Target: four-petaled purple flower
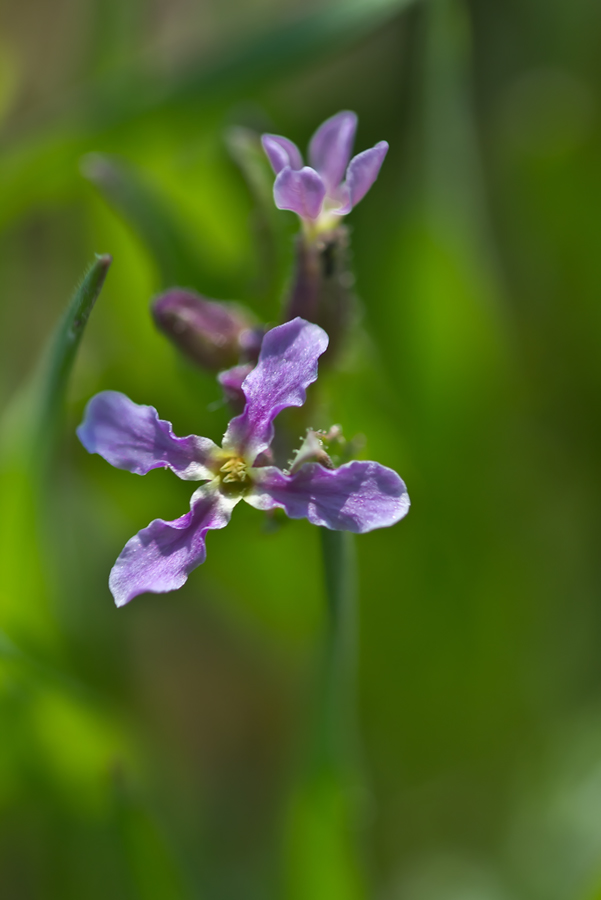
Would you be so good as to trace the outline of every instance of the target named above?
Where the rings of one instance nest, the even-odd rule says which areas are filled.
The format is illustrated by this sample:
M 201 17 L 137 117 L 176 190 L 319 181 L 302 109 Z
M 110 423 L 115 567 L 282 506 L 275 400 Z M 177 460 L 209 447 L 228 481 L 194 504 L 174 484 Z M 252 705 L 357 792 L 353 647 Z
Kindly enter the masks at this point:
M 300 216 L 309 234 L 315 234 L 335 228 L 341 216 L 346 215 L 365 195 L 376 179 L 388 149 L 388 143 L 384 140 L 350 159 L 357 125 L 357 115 L 350 111 L 342 111 L 322 123 L 313 136 L 309 145 L 309 166 L 304 166 L 302 156 L 296 145 L 285 137 L 269 134 L 262 135 L 262 145 L 277 176 L 274 185 L 274 197 L 277 208 L 291 210 Z
M 175 437 L 170 423 L 160 419 L 155 408 L 136 404 L 120 392 L 104 391 L 92 398 L 77 432 L 82 444 L 90 453 L 98 453 L 114 466 L 142 475 L 157 467 L 169 467 L 180 479 L 207 481 L 193 493 L 189 512 L 172 522 L 156 519 L 128 541 L 110 573 L 109 585 L 118 607 L 144 592 L 163 593 L 182 587 L 191 571 L 206 559 L 205 537 L 209 530 L 227 526 L 234 506 L 242 499 L 259 510 L 284 509 L 290 518 L 307 518 L 311 523 L 335 530 L 346 530 L 359 533 L 397 523 L 409 510 L 409 500 L 405 485 L 396 472 L 373 461 L 352 461 L 336 469 L 325 468 L 319 462 L 307 462 L 288 473 L 268 463 L 276 415 L 286 407 L 302 406 L 306 398 L 306 388 L 317 379 L 317 361 L 328 345 L 327 334 L 318 326 L 297 318 L 266 333 L 257 365 L 242 383 L 247 405 L 242 413 L 230 421 L 221 448 L 207 438 L 195 436 Z

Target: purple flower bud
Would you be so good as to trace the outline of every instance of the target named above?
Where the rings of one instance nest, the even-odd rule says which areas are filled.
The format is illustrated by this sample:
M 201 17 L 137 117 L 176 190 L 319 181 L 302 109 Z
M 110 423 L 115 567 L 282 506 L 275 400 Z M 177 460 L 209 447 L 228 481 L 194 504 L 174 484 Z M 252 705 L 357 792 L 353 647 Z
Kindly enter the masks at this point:
M 328 469 L 334 469 L 334 465 L 331 458 L 326 450 L 324 446 L 324 436 L 312 429 L 307 429 L 307 433 L 300 447 L 296 452 L 294 457 L 290 462 L 289 474 L 296 474 L 304 464 L 313 462 L 317 462 Z
M 156 325 L 171 341 L 191 359 L 204 368 L 214 371 L 231 367 L 243 359 L 254 361 L 258 358 L 262 333 L 256 326 L 249 311 L 236 304 L 208 300 L 192 291 L 178 288 L 173 288 L 156 298 L 152 303 L 151 310 Z

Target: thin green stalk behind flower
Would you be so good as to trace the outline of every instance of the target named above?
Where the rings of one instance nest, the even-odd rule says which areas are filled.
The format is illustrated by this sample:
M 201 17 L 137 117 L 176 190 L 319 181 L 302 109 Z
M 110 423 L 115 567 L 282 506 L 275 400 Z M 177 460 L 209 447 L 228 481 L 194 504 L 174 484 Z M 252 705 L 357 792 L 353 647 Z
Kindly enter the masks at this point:
M 16 641 L 43 647 L 55 643 L 57 638 L 55 625 L 49 609 L 49 586 L 39 532 L 40 528 L 41 500 L 46 494 L 51 457 L 55 444 L 68 380 L 88 318 L 101 289 L 111 262 L 111 256 L 98 257 L 84 276 L 45 351 L 30 384 L 13 400 L 0 425 L 0 628 Z
M 357 584 L 355 550 L 352 533 L 320 528 L 327 606 L 326 633 L 320 701 L 320 714 L 317 724 L 314 765 L 320 767 L 353 768 L 356 762 L 357 742 L 355 711 Z
M 320 671 L 316 686 L 315 703 L 307 766 L 290 804 L 286 832 L 286 900 L 361 900 L 366 894 L 361 848 L 359 842 L 357 801 L 362 795 L 358 759 L 358 737 L 355 719 L 356 631 L 357 582 L 353 534 L 320 528 L 327 609 Z

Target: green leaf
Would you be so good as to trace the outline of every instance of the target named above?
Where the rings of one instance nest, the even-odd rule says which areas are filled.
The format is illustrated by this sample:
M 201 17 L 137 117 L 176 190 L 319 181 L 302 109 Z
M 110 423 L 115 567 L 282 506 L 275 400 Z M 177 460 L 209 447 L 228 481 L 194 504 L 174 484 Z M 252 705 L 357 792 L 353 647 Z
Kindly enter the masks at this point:
M 361 868 L 363 860 L 357 846 L 358 835 L 352 824 L 356 813 L 353 794 L 348 784 L 335 773 L 325 771 L 300 785 L 291 799 L 285 831 L 286 882 L 284 895 L 287 900 L 364 900 L 367 893 Z
M 84 176 L 96 186 L 110 205 L 121 215 L 143 241 L 160 271 L 163 287 L 179 284 L 193 284 L 201 288 L 203 280 L 202 267 L 197 263 L 197 258 L 183 231 L 155 187 L 145 181 L 134 167 L 115 157 L 97 153 L 84 156 L 81 166 Z
M 381 340 L 386 343 L 398 335 L 406 342 L 406 353 L 400 355 L 395 345 L 393 364 L 403 366 L 402 380 L 411 386 L 415 414 L 437 431 L 460 414 L 475 423 L 474 408 L 496 409 L 489 393 L 504 389 L 508 368 L 507 327 L 502 299 L 503 292 L 498 273 L 483 188 L 469 92 L 470 28 L 466 10 L 461 0 L 437 0 L 424 9 L 423 45 L 413 79 L 420 97 L 413 125 L 414 145 L 406 176 L 408 188 L 394 256 L 394 273 L 390 289 L 406 299 L 397 309 L 398 323 L 385 322 Z
M 110 255 L 98 257 L 84 276 L 47 346 L 38 368 L 31 381 L 15 398 L 0 423 L 0 495 L 2 499 L 0 518 L 0 627 L 27 650 L 32 644 L 37 648 L 55 645 L 58 637 L 50 605 L 51 586 L 41 527 L 41 499 L 45 497 L 50 465 L 58 431 L 67 383 L 88 318 L 101 289 L 111 262 Z
M 104 283 L 112 258 L 108 255 L 100 255 L 84 275 L 57 327 L 42 358 L 40 368 L 34 377 L 33 390 L 33 422 L 35 453 L 38 459 L 41 448 L 48 455 L 52 450 L 61 416 L 67 384 L 88 319 Z

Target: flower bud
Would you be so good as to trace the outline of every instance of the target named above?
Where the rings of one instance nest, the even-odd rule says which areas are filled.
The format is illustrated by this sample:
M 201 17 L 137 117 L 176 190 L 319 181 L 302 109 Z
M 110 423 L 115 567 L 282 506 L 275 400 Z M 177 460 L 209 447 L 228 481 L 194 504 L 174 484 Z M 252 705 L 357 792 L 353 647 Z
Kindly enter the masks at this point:
M 156 325 L 171 341 L 193 361 L 204 368 L 214 371 L 232 367 L 241 361 L 256 361 L 260 348 L 263 331 L 256 327 L 250 312 L 237 304 L 209 300 L 189 290 L 174 288 L 155 298 L 150 308 Z
M 307 429 L 306 435 L 301 446 L 290 463 L 290 474 L 296 473 L 305 463 L 312 462 L 317 462 L 329 469 L 333 469 L 334 465 L 329 455 L 324 446 L 324 435 L 312 429 Z

